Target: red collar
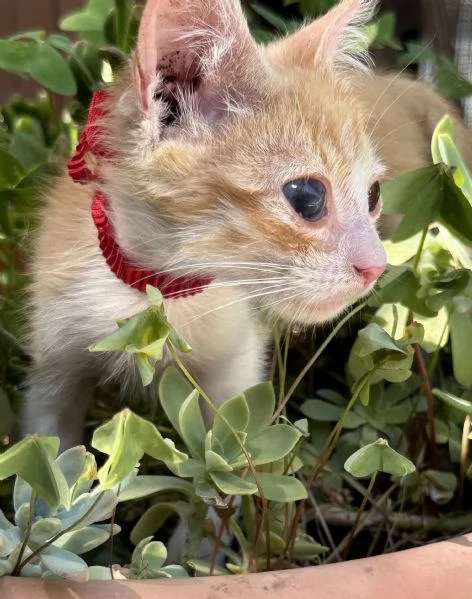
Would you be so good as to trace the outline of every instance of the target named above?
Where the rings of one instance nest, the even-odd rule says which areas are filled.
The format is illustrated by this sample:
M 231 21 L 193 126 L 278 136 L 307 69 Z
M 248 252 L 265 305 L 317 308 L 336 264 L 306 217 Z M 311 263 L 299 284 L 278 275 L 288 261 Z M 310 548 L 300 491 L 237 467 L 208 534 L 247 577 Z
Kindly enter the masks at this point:
M 97 229 L 100 249 L 110 269 L 121 281 L 144 293 L 147 285 L 157 287 L 165 298 L 184 297 L 194 295 L 202 291 L 212 281 L 210 277 L 191 278 L 183 277 L 176 277 L 168 273 L 161 273 L 137 267 L 128 262 L 115 238 L 105 210 L 107 202 L 104 193 L 96 191 L 92 200 L 91 211 L 93 221 Z M 71 178 L 76 182 L 83 184 L 97 181 L 97 176 L 88 168 L 85 157 L 89 152 L 98 158 L 110 158 L 113 154 L 102 145 L 101 125 L 97 123 L 107 115 L 103 103 L 109 97 L 106 91 L 95 91 L 90 105 L 87 123 L 80 136 L 80 140 L 75 153 L 68 163 L 68 171 Z

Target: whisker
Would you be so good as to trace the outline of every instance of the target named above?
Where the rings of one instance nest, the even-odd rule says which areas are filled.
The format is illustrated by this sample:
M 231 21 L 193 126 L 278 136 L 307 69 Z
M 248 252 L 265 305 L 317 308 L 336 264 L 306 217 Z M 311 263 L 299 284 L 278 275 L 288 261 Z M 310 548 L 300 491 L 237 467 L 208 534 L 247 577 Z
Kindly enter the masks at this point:
M 380 101 L 384 96 L 397 79 L 402 76 L 406 69 L 418 59 L 424 51 L 432 47 L 433 42 L 434 38 L 424 47 L 420 49 L 417 53 L 400 71 L 396 73 L 394 77 L 390 79 L 389 83 L 384 89 L 374 104 L 369 115 L 369 122 L 372 117 L 373 113 L 377 106 Z
M 276 293 L 283 291 L 289 290 L 293 288 L 292 286 L 284 285 L 280 284 L 279 286 L 275 285 L 269 290 L 264 291 L 246 295 L 242 297 L 220 305 L 199 315 L 183 324 L 182 327 L 188 326 L 201 318 L 202 318 L 219 310 L 227 308 L 237 304 Z

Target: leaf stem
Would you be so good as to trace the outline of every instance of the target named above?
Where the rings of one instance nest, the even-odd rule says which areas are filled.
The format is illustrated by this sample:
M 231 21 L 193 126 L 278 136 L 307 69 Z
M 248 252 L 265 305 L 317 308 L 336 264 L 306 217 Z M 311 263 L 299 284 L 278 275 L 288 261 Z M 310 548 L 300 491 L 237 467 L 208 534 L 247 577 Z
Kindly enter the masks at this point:
M 344 560 L 347 560 L 351 546 L 359 524 L 361 516 L 364 511 L 366 505 L 370 498 L 377 477 L 378 471 L 375 471 L 372 475 L 367 489 L 360 506 L 357 512 L 356 518 L 350 532 L 344 552 L 343 557 Z
M 24 564 L 21 563 L 28 544 L 29 539 L 33 523 L 35 505 L 37 496 L 34 490 L 31 495 L 29 508 L 29 512 L 27 525 L 22 543 L 15 566 L 12 573 L 12 576 L 20 576 L 21 571 Z
M 345 316 L 341 319 L 326 338 L 312 357 L 301 371 L 286 394 L 273 416 L 271 422 L 276 421 L 282 413 L 288 401 L 295 391 L 302 380 L 318 359 L 323 352 L 339 331 L 353 316 L 359 312 L 367 305 L 365 301 L 354 308 Z
M 315 480 L 326 464 L 340 436 L 347 415 L 350 411 L 361 394 L 366 385 L 369 385 L 370 377 L 375 371 L 366 373 L 353 394 L 340 419 L 331 432 L 325 444 L 325 448 L 319 458 L 316 462 L 305 484 L 307 490 L 311 489 Z M 291 525 L 286 548 L 286 554 L 289 561 L 292 561 L 292 555 L 296 538 L 297 529 L 306 501 L 302 499 L 298 504 Z
M 433 396 L 432 389 L 424 361 L 421 349 L 418 343 L 413 344 L 415 357 L 420 375 L 423 380 L 423 391 L 427 401 L 427 408 L 428 424 L 430 433 L 431 449 L 431 464 L 433 468 L 437 468 L 438 462 L 438 456 L 436 440 L 435 423 L 434 397 Z

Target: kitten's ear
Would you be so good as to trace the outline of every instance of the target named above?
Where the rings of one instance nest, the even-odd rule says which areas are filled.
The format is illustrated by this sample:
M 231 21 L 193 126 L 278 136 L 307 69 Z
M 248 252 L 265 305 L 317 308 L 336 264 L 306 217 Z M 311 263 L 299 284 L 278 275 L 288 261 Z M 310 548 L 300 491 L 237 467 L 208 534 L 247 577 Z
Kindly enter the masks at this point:
M 157 95 L 165 100 L 165 93 L 169 94 L 175 98 L 176 90 L 188 96 L 202 94 L 204 88 L 213 85 L 227 85 L 243 71 L 247 62 L 253 60 L 258 51 L 251 37 L 239 0 L 148 0 L 143 14 L 138 37 L 134 71 L 135 82 L 142 108 L 146 110 L 151 107 L 154 97 Z M 196 98 L 196 104 L 200 103 L 201 98 Z
M 303 68 L 311 68 L 315 66 L 330 66 L 334 64 L 344 65 L 350 62 L 357 62 L 358 56 L 364 54 L 362 50 L 365 39 L 363 28 L 373 15 L 378 0 L 342 0 L 323 16 L 289 36 L 270 45 L 268 51 L 271 57 L 288 66 L 295 66 Z

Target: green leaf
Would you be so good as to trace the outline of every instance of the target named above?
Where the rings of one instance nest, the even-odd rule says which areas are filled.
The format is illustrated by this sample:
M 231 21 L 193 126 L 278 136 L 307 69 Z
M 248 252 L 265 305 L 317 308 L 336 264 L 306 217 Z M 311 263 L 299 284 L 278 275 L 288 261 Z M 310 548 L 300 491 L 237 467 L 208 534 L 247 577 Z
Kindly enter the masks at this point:
M 439 93 L 447 98 L 459 100 L 464 98 L 472 94 L 472 83 L 462 77 L 458 69 L 454 63 L 443 56 L 438 56 L 437 61 L 437 68 L 435 76 L 435 81 L 436 87 Z
M 472 322 L 470 314 L 467 312 L 463 313 L 453 310 L 450 315 L 450 331 L 454 376 L 458 383 L 467 388 L 472 387 Z
M 472 402 L 459 397 L 449 392 L 447 392 L 437 389 L 433 389 L 432 391 L 434 395 L 453 408 L 461 412 L 472 416 Z
M 223 457 L 211 450 L 205 450 L 205 461 L 206 467 L 209 472 L 229 472 L 233 470 L 233 469 Z
M 0 387 L 0 438 L 4 437 L 10 433 L 16 421 L 16 416 L 9 401 L 8 397 L 4 391 Z
M 180 501 L 167 502 L 157 503 L 151 506 L 141 517 L 135 525 L 130 536 L 132 542 L 136 544 L 159 531 L 166 521 L 172 516 L 177 515 L 183 521 L 187 521 L 192 514 L 193 508 L 190 504 Z
M 178 463 L 187 459 L 186 455 L 176 449 L 172 441 L 168 439 L 164 439 L 154 425 L 134 414 L 130 410 L 126 409 L 114 416 L 112 420 L 95 430 L 92 440 L 92 446 L 110 456 L 99 471 L 98 476 L 103 489 L 109 489 L 124 480 L 134 469 L 145 453 L 160 461 L 174 463 Z
M 282 503 L 289 503 L 307 498 L 307 492 L 305 486 L 296 478 L 291 476 L 277 475 L 268 473 L 258 472 L 258 478 L 264 494 L 265 499 Z
M 192 457 L 198 458 L 204 461 L 205 453 L 205 443 L 206 431 L 199 405 L 199 395 L 197 390 L 194 390 L 187 398 L 182 405 L 179 412 L 179 429 L 181 436 L 185 443 Z
M 287 33 L 289 29 L 287 21 L 283 18 L 275 11 L 271 9 L 267 6 L 263 4 L 256 2 L 251 2 L 250 7 L 269 24 L 277 30 L 283 33 Z
M 183 375 L 174 367 L 170 366 L 162 374 L 159 385 L 159 398 L 162 406 L 167 417 L 175 430 L 181 435 L 179 419 L 179 414 L 182 406 L 194 389 Z
M 386 440 L 381 438 L 376 441 L 365 446 L 358 450 L 346 460 L 344 467 L 350 474 L 356 477 L 368 477 L 381 471 L 396 476 L 405 476 L 415 471 L 415 467 L 413 463 L 390 447 Z
M 55 546 L 78 555 L 85 553 L 101 545 L 109 540 L 110 536 L 120 532 L 120 527 L 115 524 L 110 524 L 105 527 L 91 526 L 87 526 L 64 534 L 54 542 Z
M 365 357 L 380 350 L 385 350 L 393 352 L 397 352 L 402 354 L 407 355 L 407 351 L 399 346 L 384 329 L 374 322 L 359 331 L 358 336 L 359 342 L 356 351 L 357 355 L 361 357 Z
M 35 544 L 42 545 L 56 535 L 62 528 L 62 524 L 61 520 L 54 518 L 45 518 L 35 521 L 31 529 L 29 540 L 29 544 Z
M 142 540 L 135 549 L 132 555 L 129 577 L 131 579 L 146 579 L 159 577 L 166 575 L 162 571 L 162 567 L 167 558 L 167 551 L 163 543 L 156 541 L 151 542 L 152 536 Z
M 12 155 L 8 151 L 0 149 L 0 189 L 5 188 L 13 188 L 21 179 L 25 174 L 24 166 Z
M 228 400 L 219 408 L 219 412 L 215 414 L 212 430 L 212 436 L 221 443 L 224 448 L 225 455 L 229 458 L 240 451 L 240 446 L 233 432 L 225 422 L 226 419 L 237 432 L 244 432 L 249 422 L 249 409 L 244 395 L 239 395 Z
M 67 508 L 70 504 L 70 495 L 67 483 L 55 460 L 59 446 L 59 439 L 52 437 L 45 437 L 29 436 L 13 446 L 0 456 L 0 480 L 16 475 L 28 482 L 36 493 L 51 507 L 57 507 L 61 505 Z
M 422 169 L 407 173 L 391 181 L 386 182 L 382 186 L 383 211 L 387 214 L 403 214 L 404 217 L 392 236 L 392 241 L 396 242 L 404 240 L 423 230 L 431 223 L 438 220 L 442 199 L 441 173 L 437 166 L 431 166 Z
M 300 407 L 301 411 L 309 418 L 317 422 L 335 422 L 341 419 L 345 409 L 343 408 L 323 400 L 313 399 L 315 400 L 306 400 Z M 348 412 L 345 418 L 343 426 L 348 429 L 360 427 L 364 420 L 352 412 Z
M 301 437 L 301 432 L 291 426 L 284 424 L 276 424 L 261 432 L 258 436 L 248 440 L 245 447 L 251 456 L 251 460 L 254 465 L 261 465 L 276 461 L 288 455 L 293 449 Z
M 67 450 L 60 454 L 56 461 L 57 464 L 63 474 L 69 488 L 71 488 L 78 480 L 83 473 L 86 465 L 87 452 L 84 446 L 77 446 Z
M 80 557 L 66 550 L 51 545 L 42 550 L 39 557 L 42 565 L 58 577 L 76 582 L 86 582 L 88 579 L 88 566 Z
M 275 408 L 275 393 L 271 382 L 264 382 L 245 390 L 244 395 L 249 412 L 249 420 L 245 430 L 249 438 L 254 436 L 269 424 Z
M 35 47 L 36 46 L 29 41 L 11 40 L 0 40 L 0 68 L 9 72 L 24 74 L 29 72 L 29 68 L 32 60 L 34 60 Z
M 426 303 L 424 298 L 419 298 L 418 295 L 422 288 L 420 283 L 415 274 L 410 270 L 403 267 L 389 269 L 389 276 L 380 282 L 377 292 L 370 302 L 371 305 L 380 306 L 391 303 L 399 303 L 408 308 L 416 314 L 420 314 L 427 317 L 434 317 L 437 313 Z
M 34 53 L 34 55 L 30 63 L 28 72 L 31 78 L 46 88 L 56 93 L 66 96 L 75 96 L 77 89 L 75 79 L 67 63 L 59 53 L 51 46 L 45 43 L 39 43 Z
M 244 479 L 236 475 L 229 472 L 210 472 L 209 475 L 217 487 L 224 493 L 228 495 L 251 495 L 257 492 L 257 485 L 248 478 Z
M 161 493 L 179 492 L 192 499 L 195 495 L 193 485 L 189 482 L 173 476 L 142 475 L 135 478 L 119 495 L 120 502 L 137 500 Z

